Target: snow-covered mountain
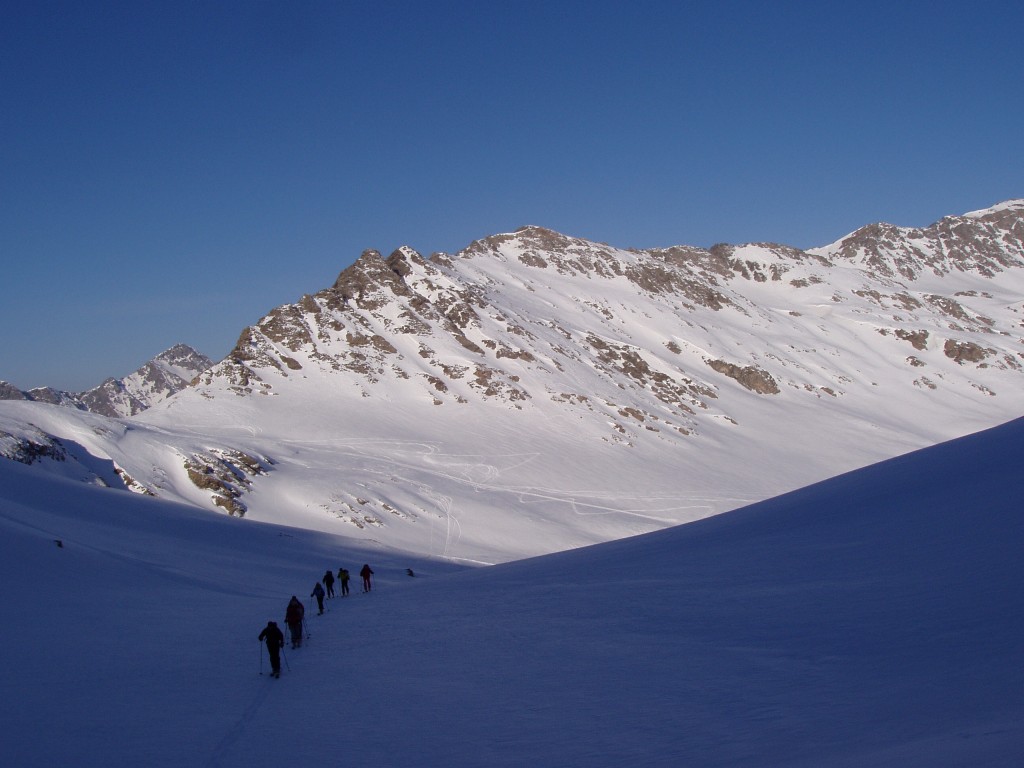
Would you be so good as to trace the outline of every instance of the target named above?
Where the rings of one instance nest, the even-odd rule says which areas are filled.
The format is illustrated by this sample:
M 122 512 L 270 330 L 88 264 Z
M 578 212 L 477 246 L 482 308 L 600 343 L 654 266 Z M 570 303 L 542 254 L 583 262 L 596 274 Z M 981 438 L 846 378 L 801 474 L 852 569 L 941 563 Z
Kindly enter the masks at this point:
M 114 417 L 133 416 L 161 402 L 187 386 L 194 378 L 213 364 L 211 359 L 186 344 L 178 344 L 163 352 L 131 374 L 121 379 L 110 378 L 98 386 L 81 394 L 80 400 L 90 412 Z
M 38 402 L 75 408 L 85 410 L 85 406 L 81 402 L 79 393 L 74 393 L 47 387 L 36 388 L 29 390 L 21 390 L 9 382 L 0 380 L 0 400 L 17 400 Z
M 121 481 L 146 492 L 257 519 L 334 532 L 423 554 L 490 563 L 627 536 L 723 512 L 892 456 L 1007 421 L 1024 413 L 1024 201 L 1012 201 L 917 229 L 872 224 L 826 247 L 805 251 L 773 244 L 628 250 L 531 227 L 477 241 L 459 253 L 424 256 L 403 247 L 388 257 L 368 250 L 328 288 L 274 309 L 242 334 L 235 349 L 183 391 L 128 420 L 113 421 L 22 403 L 0 404 L 7 455 L 44 456 L 63 450 L 64 462 L 36 459 L 37 465 L 109 484 Z
M 0 381 L 0 400 L 24 400 L 72 407 L 112 417 L 132 416 L 171 396 L 185 387 L 201 372 L 212 365 L 213 361 L 188 345 L 178 344 L 161 353 L 128 376 L 121 378 L 109 378 L 96 387 L 81 393 L 73 393 L 46 387 L 23 391 L 8 382 Z

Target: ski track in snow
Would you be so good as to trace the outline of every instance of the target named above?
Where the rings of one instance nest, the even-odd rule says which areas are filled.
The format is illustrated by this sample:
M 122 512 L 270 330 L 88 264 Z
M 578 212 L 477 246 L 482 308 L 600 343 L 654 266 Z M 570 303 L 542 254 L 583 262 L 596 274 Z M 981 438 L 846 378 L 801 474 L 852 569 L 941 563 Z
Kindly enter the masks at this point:
M 381 464 L 384 468 L 361 467 L 372 474 L 394 476 L 401 481 L 418 486 L 441 502 L 442 515 L 452 523 L 452 498 L 396 471 L 400 469 L 426 473 L 442 479 L 466 485 L 477 492 L 498 492 L 512 495 L 522 504 L 553 502 L 565 504 L 577 515 L 623 514 L 654 521 L 661 524 L 672 523 L 674 518 L 658 517 L 657 513 L 677 512 L 686 510 L 712 512 L 715 506 L 694 502 L 727 501 L 737 507 L 755 500 L 749 497 L 665 496 L 645 496 L 584 489 L 572 491 L 534 486 L 508 486 L 497 483 L 505 472 L 524 466 L 537 459 L 541 454 L 512 454 L 524 458 L 512 464 L 498 466 L 485 454 L 441 454 L 437 443 L 347 439 L 306 442 L 286 441 L 293 445 L 308 447 L 315 445 L 344 448 L 333 455 Z M 412 462 L 393 458 L 400 453 L 420 455 L 424 461 L 442 468 L 434 469 Z M 389 451 L 388 457 L 367 451 L 346 450 L 358 443 L 383 448 Z M 673 502 L 655 507 L 628 505 L 639 500 L 652 500 Z M 444 471 L 445 461 L 458 458 L 458 471 Z M 310 465 L 303 463 L 302 467 L 312 469 Z
M 449 496 L 441 494 L 426 485 L 419 488 L 423 494 L 429 498 L 433 498 L 443 513 L 446 522 L 444 546 L 440 556 L 449 559 L 451 547 L 453 543 L 453 526 L 456 538 L 454 544 L 461 538 L 461 526 L 452 512 L 453 506 L 453 499 Z M 431 527 L 431 555 L 435 554 L 433 547 L 433 527 Z
M 444 525 L 443 541 L 437 540 L 436 525 L 431 524 L 427 551 L 448 561 L 492 565 L 494 560 L 463 556 L 456 551 L 463 536 L 463 526 L 451 484 L 467 488 L 474 493 L 506 498 L 520 507 L 546 507 L 545 513 L 556 513 L 560 507 L 577 519 L 610 516 L 627 517 L 657 528 L 678 523 L 680 517 L 701 518 L 722 510 L 722 503 L 737 508 L 755 500 L 751 496 L 709 497 L 705 495 L 627 494 L 587 488 L 570 490 L 543 486 L 506 485 L 501 482 L 508 472 L 524 467 L 542 457 L 538 452 L 514 454 L 446 453 L 442 443 L 434 441 L 409 441 L 376 438 L 358 439 L 343 438 L 308 441 L 282 441 L 304 458 L 316 454 L 317 462 L 280 459 L 280 464 L 290 464 L 315 473 L 322 466 L 353 466 L 366 478 L 376 477 L 384 484 L 397 484 L 415 491 L 424 502 L 433 502 L 437 517 Z M 361 481 L 360 487 L 368 487 L 369 483 Z
M 225 734 L 223 738 L 212 751 L 210 758 L 206 763 L 206 768 L 217 768 L 235 745 L 244 735 L 250 724 L 269 695 L 269 687 L 263 686 L 258 688 L 250 703 L 244 710 L 234 724 Z M 261 680 L 266 681 L 265 676 L 261 671 Z

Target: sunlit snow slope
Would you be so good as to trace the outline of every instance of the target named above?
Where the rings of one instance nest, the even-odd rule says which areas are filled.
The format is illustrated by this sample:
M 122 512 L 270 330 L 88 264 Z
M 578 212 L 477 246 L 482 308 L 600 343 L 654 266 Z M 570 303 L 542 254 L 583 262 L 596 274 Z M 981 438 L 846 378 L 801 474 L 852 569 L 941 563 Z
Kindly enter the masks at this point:
M 362 545 L 379 544 L 462 563 L 493 563 L 607 541 L 706 517 L 894 456 L 1024 415 L 1024 201 L 1012 201 L 916 229 L 873 224 L 812 252 L 771 244 L 631 250 L 579 239 L 534 226 L 482 239 L 456 254 L 366 253 L 329 287 L 278 307 L 242 333 L 234 350 L 187 389 L 130 419 L 105 420 L 37 403 L 0 402 L 0 452 L 48 471 L 123 486 L 227 514 L 336 533 Z

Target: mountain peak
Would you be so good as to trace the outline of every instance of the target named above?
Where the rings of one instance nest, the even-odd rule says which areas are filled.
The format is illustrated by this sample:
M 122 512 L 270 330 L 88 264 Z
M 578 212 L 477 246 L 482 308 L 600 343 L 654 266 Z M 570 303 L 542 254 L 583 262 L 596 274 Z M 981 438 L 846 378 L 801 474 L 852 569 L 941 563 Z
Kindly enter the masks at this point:
M 832 244 L 809 252 L 833 259 L 861 265 L 889 278 L 915 280 L 927 274 L 940 277 L 956 272 L 975 273 L 989 277 L 1021 264 L 1024 259 L 1024 200 L 1011 200 L 989 208 L 959 216 L 948 216 L 924 228 L 901 227 L 886 223 L 874 223 L 861 228 Z
M 184 388 L 200 373 L 212 365 L 212 360 L 188 345 L 179 343 L 167 349 L 126 377 L 108 379 L 98 386 L 81 394 L 78 399 L 87 410 L 107 416 L 118 417 L 133 416 L 168 398 Z

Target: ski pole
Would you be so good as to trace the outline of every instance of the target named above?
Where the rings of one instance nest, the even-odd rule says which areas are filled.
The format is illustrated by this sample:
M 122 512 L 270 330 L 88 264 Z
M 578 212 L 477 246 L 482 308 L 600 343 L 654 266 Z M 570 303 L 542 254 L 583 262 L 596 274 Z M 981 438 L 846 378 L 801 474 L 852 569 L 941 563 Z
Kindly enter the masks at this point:
M 290 672 L 290 666 L 288 662 L 287 657 L 284 651 L 284 644 L 282 644 L 280 650 L 282 657 L 284 660 L 286 669 Z
M 259 673 L 262 677 L 263 673 L 263 643 L 258 640 L 258 642 L 260 649 L 260 671 Z

